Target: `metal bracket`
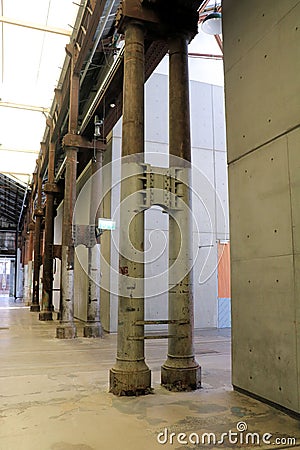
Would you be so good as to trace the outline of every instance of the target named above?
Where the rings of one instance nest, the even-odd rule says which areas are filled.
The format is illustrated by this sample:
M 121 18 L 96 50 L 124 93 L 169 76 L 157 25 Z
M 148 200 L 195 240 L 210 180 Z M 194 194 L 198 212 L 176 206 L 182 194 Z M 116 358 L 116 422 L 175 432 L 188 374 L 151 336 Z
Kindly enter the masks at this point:
M 158 205 L 167 210 L 180 210 L 179 203 L 179 198 L 183 197 L 183 189 L 184 183 L 180 178 L 180 176 L 185 169 L 174 167 L 168 168 L 156 167 L 149 164 L 141 164 L 143 171 L 139 178 L 143 181 L 143 188 L 144 188 L 142 209 L 147 209 L 154 205 Z
M 166 334 L 158 335 L 154 334 L 153 335 L 135 336 L 128 336 L 127 340 L 138 341 L 153 339 L 165 339 L 174 338 L 183 339 L 189 337 L 186 335 Z
M 185 325 L 190 323 L 190 322 L 186 320 L 174 319 L 168 319 L 164 320 L 164 319 L 162 320 L 139 320 L 134 323 L 134 325 L 153 325 L 170 324 Z
M 75 248 L 76 246 L 83 245 L 87 247 L 87 248 L 91 248 L 95 246 L 97 242 L 96 237 L 96 230 L 95 225 L 73 225 L 72 230 L 72 236 Z
M 96 146 L 96 150 L 105 151 L 106 149 L 106 144 L 100 141 L 93 142 L 95 141 L 88 141 L 87 139 L 80 135 L 69 133 L 67 133 L 63 138 L 63 146 L 66 147 L 74 147 L 80 149 L 94 149 L 95 144 Z

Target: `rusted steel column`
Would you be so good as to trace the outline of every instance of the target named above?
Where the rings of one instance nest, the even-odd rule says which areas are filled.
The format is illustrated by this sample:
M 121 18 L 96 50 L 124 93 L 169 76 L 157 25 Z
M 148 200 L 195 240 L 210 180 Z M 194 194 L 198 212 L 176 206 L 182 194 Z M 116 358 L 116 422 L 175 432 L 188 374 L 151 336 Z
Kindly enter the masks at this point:
M 32 220 L 32 212 L 33 206 L 32 193 L 29 199 L 29 206 L 27 212 L 27 220 L 28 226 L 27 230 L 28 234 L 28 259 L 27 282 L 27 296 L 25 293 L 25 303 L 27 306 L 31 305 L 32 293 L 32 286 L 33 282 L 32 278 L 33 272 L 33 250 L 34 236 L 35 224 Z
M 62 249 L 61 272 L 61 299 L 60 324 L 57 328 L 56 338 L 67 339 L 76 338 L 76 327 L 74 323 L 74 273 L 75 251 L 72 229 L 73 225 L 73 216 L 76 199 L 77 154 L 78 148 L 71 146 L 64 146 L 66 154 L 65 186 L 64 193 L 63 219 L 62 230 Z M 78 114 L 79 88 L 79 75 L 73 73 L 72 69 L 70 88 L 69 128 L 69 134 L 77 134 Z
M 55 143 L 52 142 L 53 125 L 52 120 L 49 119 L 47 124 L 50 129 L 50 135 L 48 155 L 48 181 L 43 188 L 46 195 L 45 228 L 44 260 L 43 269 L 43 284 L 42 301 L 41 303 L 42 309 L 39 315 L 39 320 L 46 321 L 53 320 L 52 312 L 53 310 L 53 304 L 52 300 L 53 296 L 53 251 L 54 229 L 54 202 L 56 189 L 54 172 L 55 164 Z
M 201 368 L 195 359 L 193 351 L 193 299 L 192 260 L 192 237 L 191 196 L 190 188 L 191 182 L 191 173 L 190 169 L 191 153 L 189 106 L 189 85 L 187 39 L 182 35 L 170 39 L 169 62 L 169 130 L 170 166 L 182 168 L 184 182 L 181 186 L 180 198 L 186 207 L 171 211 L 169 223 L 169 319 L 181 321 L 169 325 L 169 334 L 175 337 L 170 337 L 168 343 L 168 357 L 161 369 L 161 384 L 170 390 L 193 390 L 199 388 L 201 383 Z
M 77 148 L 68 147 L 65 148 L 67 160 L 66 160 L 65 183 L 64 203 L 63 210 L 62 239 L 61 281 L 61 299 L 60 324 L 57 328 L 56 338 L 66 339 L 76 337 L 76 328 L 74 322 L 74 262 L 75 252 L 72 234 L 72 223 L 74 207 L 76 199 L 76 182 L 77 160 Z
M 100 283 L 101 279 L 100 264 L 100 248 L 99 237 L 94 246 L 88 248 L 88 297 L 87 322 L 84 327 L 84 337 L 102 337 L 102 328 L 100 320 Z M 97 221 L 98 217 L 102 216 L 102 205 L 98 205 L 102 190 L 102 174 L 101 170 L 102 166 L 102 151 L 96 151 L 95 157 L 92 161 L 91 172 L 92 172 L 90 204 L 90 224 L 97 226 Z
M 35 226 L 34 222 L 30 222 L 29 225 L 29 237 L 28 258 L 28 297 L 26 303 L 28 305 L 32 304 L 31 303 L 32 290 L 33 282 L 33 255 L 34 235 Z
M 38 159 L 37 164 L 37 202 L 36 207 L 34 211 L 35 220 L 34 241 L 34 252 L 33 275 L 33 293 L 31 306 L 29 311 L 36 312 L 40 311 L 39 298 L 39 292 L 41 257 L 41 224 L 43 216 L 42 201 L 42 180 L 40 170 L 41 172 L 41 161 L 42 160 Z
M 24 222 L 24 235 L 25 243 L 24 248 L 25 252 L 24 257 L 24 298 L 25 302 L 28 301 L 29 296 L 28 283 L 28 268 L 29 248 L 29 234 L 28 227 L 29 213 L 29 209 L 28 209 L 26 214 L 26 218 Z
M 122 163 L 121 203 L 121 207 L 120 232 L 120 256 L 119 262 L 121 270 L 125 269 L 129 277 L 121 276 L 120 283 L 121 294 L 119 298 L 118 311 L 118 325 L 117 358 L 115 366 L 110 370 L 110 392 L 117 395 L 136 395 L 149 393 L 151 386 L 151 373 L 145 362 L 144 353 L 144 327 L 135 323 L 144 320 L 144 291 L 143 287 L 144 269 L 143 255 L 144 249 L 144 217 L 142 212 L 132 214 L 133 219 L 131 223 L 126 222 L 128 203 L 130 208 L 137 211 L 139 205 L 125 202 L 127 198 L 142 188 L 141 182 L 136 175 L 130 177 L 130 168 L 137 164 L 135 153 L 144 153 L 144 31 L 140 24 L 132 21 L 126 25 L 125 36 L 123 103 L 122 157 L 131 155 L 130 162 Z M 132 259 L 125 255 L 133 255 Z

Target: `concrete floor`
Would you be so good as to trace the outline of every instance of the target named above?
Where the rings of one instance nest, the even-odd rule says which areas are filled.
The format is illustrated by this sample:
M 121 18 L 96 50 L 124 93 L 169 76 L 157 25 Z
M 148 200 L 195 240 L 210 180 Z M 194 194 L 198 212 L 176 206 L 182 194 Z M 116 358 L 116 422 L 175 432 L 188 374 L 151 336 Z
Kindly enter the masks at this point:
M 107 335 L 102 339 L 85 339 L 81 337 L 74 340 L 57 340 L 55 336 L 56 322 L 39 322 L 37 313 L 32 313 L 20 302 L 15 303 L 7 297 L 0 297 L 0 357 L 1 361 L 0 384 L 0 450 L 139 450 L 200 448 L 204 449 L 253 448 L 267 449 L 292 448 L 300 447 L 300 429 L 298 421 L 267 405 L 233 391 L 230 384 L 230 330 L 196 332 L 195 342 L 196 356 L 202 366 L 203 388 L 197 392 L 183 393 L 170 393 L 159 386 L 160 367 L 166 357 L 166 341 L 148 341 L 146 349 L 147 362 L 152 371 L 154 394 L 136 398 L 119 398 L 108 393 L 108 372 L 115 361 L 116 335 Z M 221 440 L 221 433 L 237 432 L 237 425 L 240 433 L 224 437 L 224 443 L 213 443 L 214 435 L 201 444 L 204 433 L 214 433 L 216 441 Z M 247 433 L 259 433 L 253 444 Z M 167 444 L 158 443 L 157 437 L 161 431 L 160 441 L 165 442 L 166 428 L 168 435 Z M 273 434 L 263 443 L 262 438 L 264 433 Z M 78 323 L 78 332 L 81 336 L 82 324 Z M 288 442 L 288 438 L 296 438 L 296 443 Z M 242 426 L 247 427 L 247 431 L 242 432 Z M 259 437 L 261 446 L 256 444 Z M 176 432 L 175 438 L 169 435 Z M 198 435 L 200 444 L 196 445 Z

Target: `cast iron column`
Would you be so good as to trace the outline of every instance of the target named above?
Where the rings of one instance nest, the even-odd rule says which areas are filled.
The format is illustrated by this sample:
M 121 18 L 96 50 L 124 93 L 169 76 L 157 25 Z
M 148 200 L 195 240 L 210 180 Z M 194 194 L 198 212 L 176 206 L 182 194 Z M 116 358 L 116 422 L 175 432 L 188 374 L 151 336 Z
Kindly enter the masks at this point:
M 98 240 L 94 246 L 88 248 L 88 299 L 87 322 L 84 328 L 84 337 L 101 337 L 102 333 L 102 329 L 100 319 L 100 284 L 101 278 L 100 265 L 100 244 Z M 90 204 L 90 225 L 94 225 L 97 226 L 97 220 L 100 215 L 101 206 L 98 203 L 102 190 L 102 177 L 101 173 L 102 165 L 102 151 L 96 151 L 95 158 L 93 158 L 91 165 L 92 172 Z
M 135 154 L 144 152 L 144 31 L 141 24 L 132 21 L 127 24 L 125 32 L 124 75 L 123 96 L 122 157 L 131 156 L 130 160 L 122 163 L 121 206 L 120 215 L 120 249 L 119 263 L 121 272 L 126 270 L 128 276 L 121 275 L 120 284 L 121 293 L 118 306 L 118 325 L 117 358 L 115 366 L 110 370 L 110 392 L 119 395 L 135 395 L 149 393 L 151 386 L 151 373 L 145 362 L 144 353 L 144 326 L 135 323 L 144 320 L 144 259 L 144 217 L 143 212 L 137 212 L 139 204 L 132 205 L 127 198 L 141 189 L 142 184 L 137 175 L 130 176 L 131 167 L 138 166 L 138 159 Z M 127 208 L 132 209 L 132 223 L 127 223 L 126 219 L 128 215 Z
M 40 279 L 41 253 L 41 224 L 43 216 L 42 201 L 42 189 L 41 166 L 41 161 L 42 160 L 38 159 L 37 164 L 37 200 L 36 209 L 34 210 L 35 220 L 34 243 L 34 254 L 33 277 L 33 294 L 31 306 L 30 311 L 36 312 L 40 311 L 39 299 Z
M 27 227 L 28 213 L 24 222 L 24 228 L 23 232 L 24 238 L 24 258 L 23 256 L 24 262 L 24 297 L 25 303 L 29 296 L 28 287 L 28 254 L 29 240 L 29 236 L 27 231 Z
M 194 357 L 193 348 L 193 284 L 191 267 L 192 263 L 192 247 L 191 194 L 190 190 L 191 180 L 191 171 L 190 167 L 191 157 L 190 125 L 189 110 L 189 88 L 187 39 L 183 34 L 170 39 L 169 62 L 169 129 L 170 167 L 182 167 L 185 180 L 180 193 L 181 200 L 188 207 L 172 211 L 169 217 L 169 319 L 181 322 L 169 325 L 169 334 L 175 337 L 170 337 L 168 343 L 168 357 L 161 369 L 161 384 L 170 390 L 193 390 L 199 388 L 201 383 L 201 371 L 199 365 Z
M 54 170 L 55 160 L 55 145 L 52 141 L 53 124 L 51 119 L 49 119 L 48 125 L 50 129 L 50 134 L 48 156 L 48 181 L 43 188 L 46 195 L 45 228 L 45 244 L 43 272 L 43 281 L 42 304 L 42 310 L 39 315 L 39 320 L 46 321 L 53 320 L 52 314 L 53 308 L 52 297 L 53 299 L 53 250 L 54 228 L 54 197 L 56 190 Z
M 76 337 L 76 327 L 74 321 L 74 272 L 75 250 L 72 230 L 73 226 L 73 216 L 76 199 L 77 154 L 78 147 L 68 146 L 64 146 L 66 154 L 65 187 L 64 192 L 63 220 L 62 237 L 61 283 L 61 307 L 60 324 L 57 328 L 57 338 L 65 339 Z M 69 134 L 73 135 L 77 134 L 78 114 L 79 88 L 79 74 L 74 74 L 72 69 L 70 84 L 69 132 Z M 72 61 L 72 66 L 74 65 L 74 61 Z
M 62 249 L 61 272 L 61 299 L 60 324 L 57 328 L 57 338 L 66 339 L 76 337 L 76 327 L 74 323 L 74 261 L 75 251 L 72 234 L 72 222 L 74 207 L 76 199 L 76 187 L 77 153 L 77 148 L 69 147 L 65 148 L 66 154 L 65 188 L 64 199 L 62 233 Z
M 29 225 L 29 246 L 28 253 L 29 251 L 28 262 L 28 294 L 27 305 L 30 305 L 31 301 L 32 292 L 33 280 L 33 254 L 34 238 L 34 234 L 35 226 L 34 222 L 30 222 Z

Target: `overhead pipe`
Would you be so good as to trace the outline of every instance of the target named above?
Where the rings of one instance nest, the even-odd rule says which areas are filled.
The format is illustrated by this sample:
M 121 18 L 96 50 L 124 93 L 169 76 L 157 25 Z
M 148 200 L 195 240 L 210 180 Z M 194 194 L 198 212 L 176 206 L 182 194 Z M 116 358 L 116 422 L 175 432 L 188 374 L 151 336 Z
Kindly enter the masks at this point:
M 108 4 L 108 8 L 105 15 L 98 33 L 97 34 L 91 54 L 87 62 L 84 70 L 81 77 L 80 82 L 80 86 L 81 86 L 83 82 L 91 64 L 95 53 L 98 46 L 104 30 L 109 18 L 110 14 L 115 2 L 115 0 L 111 0 L 106 2 L 104 9 Z
M 223 59 L 223 55 L 212 54 L 200 53 L 188 53 L 188 56 L 191 57 L 197 58 L 212 59 L 221 60 Z
M 60 179 L 64 170 L 65 170 L 66 165 L 67 157 L 65 157 L 61 165 L 60 166 L 55 178 L 55 183 L 57 183 Z

